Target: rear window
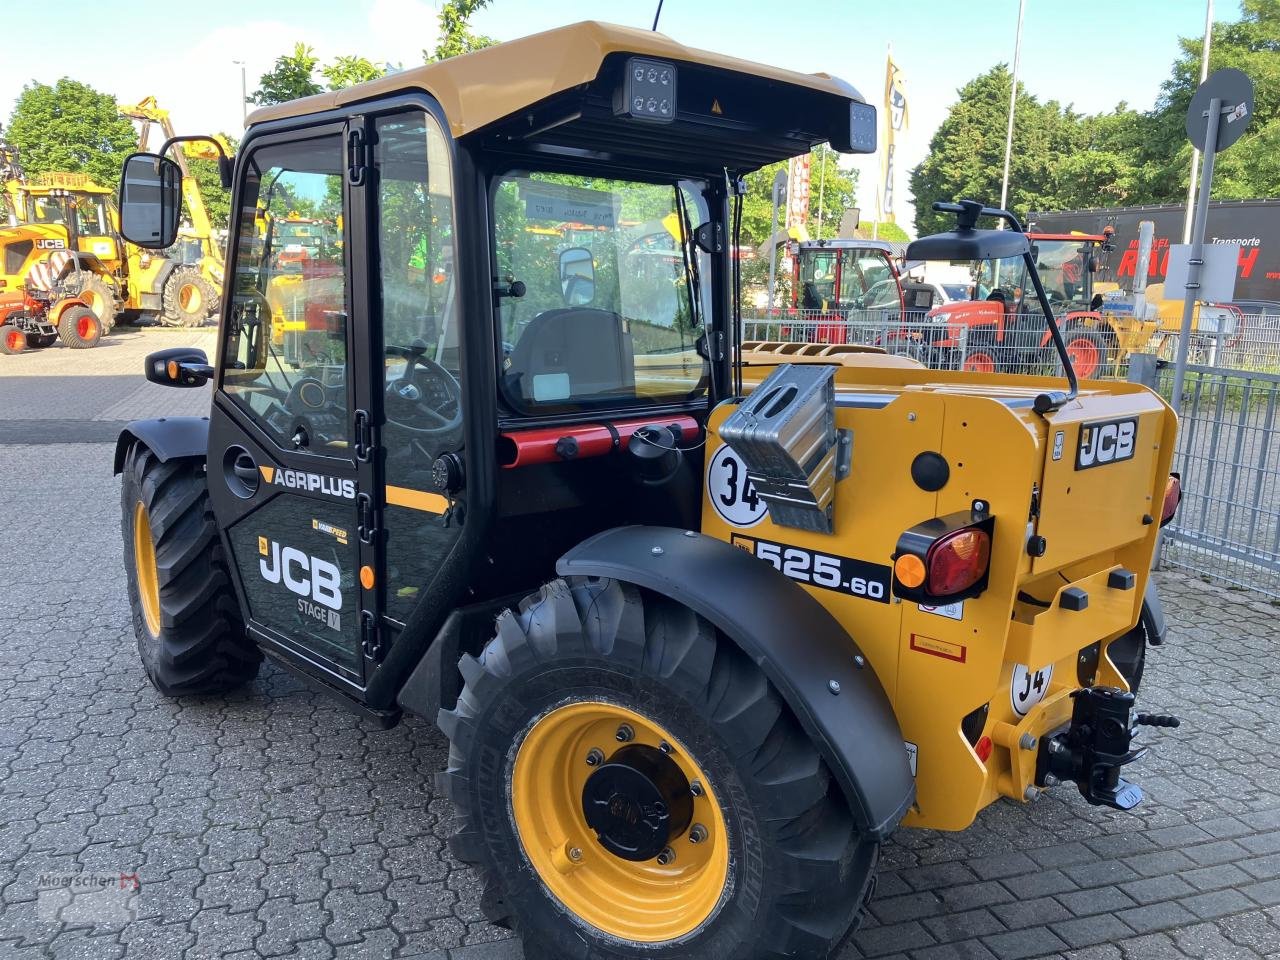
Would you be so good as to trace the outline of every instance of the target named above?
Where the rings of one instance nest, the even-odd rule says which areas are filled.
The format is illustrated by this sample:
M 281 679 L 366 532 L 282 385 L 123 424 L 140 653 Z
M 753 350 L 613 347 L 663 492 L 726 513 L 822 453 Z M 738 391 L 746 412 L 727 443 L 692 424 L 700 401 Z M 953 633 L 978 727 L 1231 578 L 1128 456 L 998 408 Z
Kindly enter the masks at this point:
M 499 317 L 503 367 L 501 381 L 505 399 L 516 411 L 537 413 L 623 405 L 670 403 L 694 398 L 704 391 L 708 368 L 695 349 L 704 315 L 706 256 L 684 240 L 707 217 L 700 193 L 690 184 L 663 184 L 540 172 L 507 175 L 498 182 L 494 205 L 497 270 L 504 282 L 524 284 L 524 296 L 502 298 Z

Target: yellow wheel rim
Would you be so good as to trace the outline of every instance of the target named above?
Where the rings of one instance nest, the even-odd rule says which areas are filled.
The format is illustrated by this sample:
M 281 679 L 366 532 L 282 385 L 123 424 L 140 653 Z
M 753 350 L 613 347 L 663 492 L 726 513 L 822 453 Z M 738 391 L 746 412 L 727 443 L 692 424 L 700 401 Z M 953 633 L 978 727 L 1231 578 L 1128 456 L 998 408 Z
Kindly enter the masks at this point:
M 200 289 L 196 284 L 184 284 L 179 291 L 179 300 L 181 308 L 185 311 L 194 311 L 199 309 L 202 304 L 202 297 Z
M 709 780 L 683 745 L 659 725 L 630 709 L 603 702 L 578 702 L 555 708 L 537 721 L 517 749 L 511 785 L 511 815 L 525 853 L 550 893 L 574 916 L 605 933 L 629 941 L 656 942 L 677 939 L 694 931 L 714 913 L 725 893 L 728 877 L 728 837 L 724 818 Z M 693 795 L 693 811 L 689 826 L 666 842 L 672 857 L 665 865 L 662 857 L 636 862 L 618 857 L 605 848 L 589 825 L 583 808 L 583 793 L 590 775 L 622 746 L 617 735 L 624 725 L 633 736 L 626 742 L 659 750 L 664 743 Z
M 158 576 L 154 547 L 147 508 L 140 499 L 135 506 L 133 522 L 133 533 L 136 581 L 146 626 L 153 637 L 160 634 L 160 608 Z

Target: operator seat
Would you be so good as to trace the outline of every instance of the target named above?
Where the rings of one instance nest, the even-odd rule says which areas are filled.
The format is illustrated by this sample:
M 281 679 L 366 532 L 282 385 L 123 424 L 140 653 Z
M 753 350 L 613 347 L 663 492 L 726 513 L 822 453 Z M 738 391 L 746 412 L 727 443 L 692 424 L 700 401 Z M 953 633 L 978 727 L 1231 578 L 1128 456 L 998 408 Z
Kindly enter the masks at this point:
M 535 316 L 522 332 L 512 351 L 506 377 L 508 390 L 523 401 L 544 402 L 573 399 L 582 400 L 594 397 L 633 397 L 635 393 L 635 373 L 632 337 L 622 317 L 614 312 L 584 307 L 569 307 L 549 310 Z

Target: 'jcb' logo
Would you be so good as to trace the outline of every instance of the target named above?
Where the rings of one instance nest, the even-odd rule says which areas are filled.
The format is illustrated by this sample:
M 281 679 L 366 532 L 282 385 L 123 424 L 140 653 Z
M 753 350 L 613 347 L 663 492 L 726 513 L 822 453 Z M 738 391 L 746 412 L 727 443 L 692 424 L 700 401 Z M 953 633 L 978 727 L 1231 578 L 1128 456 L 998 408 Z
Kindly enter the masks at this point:
M 263 578 L 273 584 L 283 582 L 288 589 L 302 597 L 311 599 L 333 610 L 340 610 L 342 606 L 342 593 L 340 585 L 340 570 L 335 564 L 307 554 L 292 547 L 282 547 L 274 540 L 268 542 L 259 536 L 260 571 Z
M 1136 417 L 1119 420 L 1082 424 L 1075 469 L 1079 470 L 1127 460 L 1134 456 L 1137 427 Z
M 59 239 L 40 239 L 36 241 L 36 249 L 65 249 L 66 245 L 64 240 Z

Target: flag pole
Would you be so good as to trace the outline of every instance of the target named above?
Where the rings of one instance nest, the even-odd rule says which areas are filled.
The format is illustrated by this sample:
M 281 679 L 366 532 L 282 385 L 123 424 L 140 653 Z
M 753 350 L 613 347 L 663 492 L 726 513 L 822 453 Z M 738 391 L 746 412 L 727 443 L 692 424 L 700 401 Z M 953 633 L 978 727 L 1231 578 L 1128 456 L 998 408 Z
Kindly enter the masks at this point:
M 889 173 L 887 164 L 883 160 L 880 164 L 880 174 L 877 179 L 876 206 L 876 215 L 873 224 L 873 234 L 872 239 L 878 239 L 878 230 L 883 214 L 883 199 Z M 890 130 L 892 121 L 887 106 L 883 113 L 883 120 L 885 135 L 879 142 L 879 149 L 882 151 L 887 149 L 887 142 L 891 136 Z M 886 78 L 890 69 L 892 48 L 890 41 L 886 46 Z
M 1007 209 L 1009 183 L 1016 102 L 1016 98 L 1025 7 L 1025 0 L 1019 0 L 1019 4 L 1009 106 L 1000 205 L 1001 210 Z M 998 223 L 998 229 L 1004 229 L 1004 221 Z
M 1190 166 L 1189 183 L 1183 229 L 1183 243 L 1188 245 L 1191 241 L 1197 185 L 1197 176 L 1200 160 L 1200 151 L 1193 146 Z M 1213 0 L 1206 0 L 1206 14 L 1200 73 L 1200 85 L 1206 81 L 1208 74 L 1213 18 Z

